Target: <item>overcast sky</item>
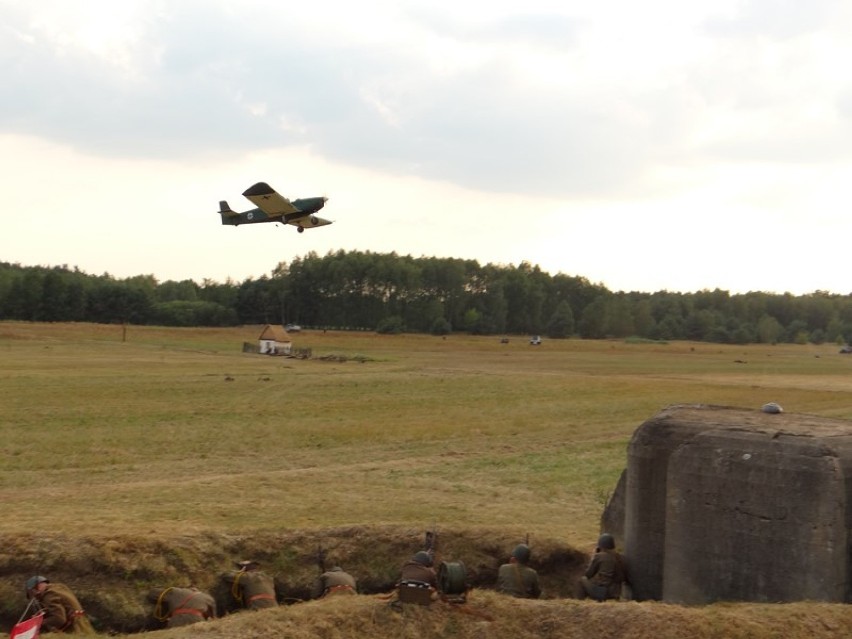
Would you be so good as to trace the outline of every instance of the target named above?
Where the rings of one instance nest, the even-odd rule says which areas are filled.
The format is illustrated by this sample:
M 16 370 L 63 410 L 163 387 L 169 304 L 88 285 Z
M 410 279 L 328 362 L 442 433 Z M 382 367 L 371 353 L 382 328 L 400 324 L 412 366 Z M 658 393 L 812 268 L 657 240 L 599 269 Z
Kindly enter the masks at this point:
M 852 292 L 852 73 L 852 3 L 835 0 L 600 0 L 582 3 L 565 0 L 314 0 L 307 2 L 240 0 L 0 0 L 0 165 L 4 222 L 0 237 L 0 261 L 76 267 L 93 274 L 221 281 L 268 275 L 279 262 L 340 249 L 476 259 L 482 264 L 531 262 L 548 272 L 582 276 L 615 290 L 684 291 Z M 236 210 L 254 208 L 240 193 L 262 180 L 287 197 L 328 196 L 323 214 L 335 224 L 304 232 L 275 224 L 223 227 L 217 212 L 220 199 Z

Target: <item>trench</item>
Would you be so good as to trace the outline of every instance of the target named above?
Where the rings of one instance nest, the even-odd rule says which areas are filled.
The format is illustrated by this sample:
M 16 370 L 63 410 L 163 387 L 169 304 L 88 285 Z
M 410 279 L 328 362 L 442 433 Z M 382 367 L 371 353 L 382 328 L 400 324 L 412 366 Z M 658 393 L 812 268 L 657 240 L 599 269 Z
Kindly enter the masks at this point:
M 239 611 L 221 574 L 234 569 L 233 561 L 250 558 L 258 561 L 265 572 L 274 578 L 278 605 L 297 605 L 311 598 L 313 587 L 321 569 L 338 565 L 357 578 L 359 594 L 372 595 L 393 592 L 403 563 L 423 547 L 422 531 L 390 526 L 369 527 L 354 526 L 329 530 L 237 535 L 207 534 L 158 539 L 136 537 L 100 538 L 67 538 L 60 536 L 0 537 L 0 631 L 9 632 L 27 605 L 22 586 L 31 575 L 39 574 L 73 589 L 98 633 L 130 634 L 164 628 L 154 617 L 152 603 L 146 598 L 150 589 L 194 586 L 214 596 L 219 617 Z M 494 589 L 499 566 L 507 561 L 512 548 L 522 540 L 502 531 L 474 530 L 439 530 L 436 547 L 436 568 L 442 562 L 463 567 L 465 587 L 472 589 Z M 589 555 L 555 539 L 535 539 L 530 544 L 533 554 L 529 565 L 538 572 L 544 599 L 573 597 L 577 581 L 589 562 Z

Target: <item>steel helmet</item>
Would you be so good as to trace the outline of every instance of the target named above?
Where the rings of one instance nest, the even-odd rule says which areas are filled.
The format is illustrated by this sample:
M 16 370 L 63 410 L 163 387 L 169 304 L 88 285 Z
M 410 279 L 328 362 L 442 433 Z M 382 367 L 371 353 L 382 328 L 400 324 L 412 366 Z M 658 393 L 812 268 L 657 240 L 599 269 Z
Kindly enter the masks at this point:
M 604 549 L 611 550 L 615 549 L 615 541 L 612 535 L 608 533 L 602 533 L 600 536 L 597 544 L 600 549 Z
M 37 587 L 39 583 L 50 582 L 46 577 L 40 575 L 29 577 L 29 579 L 26 582 L 25 587 L 27 591 L 30 591 Z
M 426 551 L 419 551 L 413 556 L 413 561 L 424 566 L 431 567 L 433 564 L 433 560 L 431 555 Z
M 525 564 L 529 562 L 531 554 L 530 548 L 525 544 L 519 544 L 513 549 L 512 555 L 519 563 Z

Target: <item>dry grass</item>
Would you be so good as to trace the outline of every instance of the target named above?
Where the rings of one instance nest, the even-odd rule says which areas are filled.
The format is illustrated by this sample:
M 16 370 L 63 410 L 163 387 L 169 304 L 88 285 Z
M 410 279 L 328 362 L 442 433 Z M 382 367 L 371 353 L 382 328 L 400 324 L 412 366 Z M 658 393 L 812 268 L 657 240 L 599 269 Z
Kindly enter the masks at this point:
M 776 400 L 788 411 L 852 419 L 852 362 L 832 345 L 726 346 L 703 344 L 631 344 L 619 342 L 550 341 L 533 348 L 520 337 L 503 346 L 497 338 L 374 335 L 369 333 L 305 332 L 295 336 L 295 346 L 312 347 L 315 360 L 296 360 L 241 354 L 240 343 L 254 340 L 261 329 L 170 329 L 62 324 L 0 323 L 0 394 L 2 398 L 0 495 L 4 508 L 0 573 L 17 577 L 40 567 L 74 575 L 85 571 L 86 562 L 71 562 L 75 543 L 106 549 L 105 540 L 123 540 L 100 569 L 141 582 L 168 575 L 173 557 L 158 567 L 155 549 L 140 554 L 129 548 L 158 542 L 168 548 L 190 539 L 185 556 L 207 555 L 211 558 L 186 560 L 200 576 L 225 567 L 229 554 L 265 536 L 299 531 L 299 553 L 270 556 L 276 566 L 299 572 L 318 530 L 382 529 L 392 550 L 379 557 L 392 572 L 408 550 L 390 541 L 412 530 L 408 543 L 433 524 L 468 542 L 463 554 L 486 553 L 487 539 L 470 531 L 489 531 L 494 554 L 528 533 L 536 549 L 587 549 L 596 537 L 601 509 L 626 461 L 626 442 L 639 424 L 670 403 L 701 403 L 753 407 Z M 709 611 L 689 611 L 689 623 L 708 624 Z M 381 567 L 375 562 L 362 569 L 380 582 Z M 561 594 L 566 584 L 553 574 L 551 593 Z M 675 614 L 670 607 L 636 607 Z M 340 360 L 319 360 L 324 354 L 340 355 Z M 281 623 L 299 611 L 287 608 Z
M 558 638 L 572 639 L 628 637 L 632 639 L 719 639 L 757 639 L 807 637 L 811 639 L 848 637 L 852 631 L 852 616 L 843 606 L 819 604 L 793 604 L 784 606 L 720 604 L 701 608 L 690 608 L 648 603 L 613 603 L 599 604 L 567 600 L 560 603 L 512 599 L 492 592 L 473 591 L 467 604 L 456 606 L 439 602 L 427 607 L 408 605 L 398 611 L 379 597 L 338 598 L 249 614 L 234 615 L 220 621 L 158 633 L 165 639 L 172 637 L 238 637 L 242 639 L 319 637 L 323 639 L 344 639 L 354 637 L 394 637 L 416 639 L 424 637 L 451 637 L 461 639 L 511 638 L 520 639 Z

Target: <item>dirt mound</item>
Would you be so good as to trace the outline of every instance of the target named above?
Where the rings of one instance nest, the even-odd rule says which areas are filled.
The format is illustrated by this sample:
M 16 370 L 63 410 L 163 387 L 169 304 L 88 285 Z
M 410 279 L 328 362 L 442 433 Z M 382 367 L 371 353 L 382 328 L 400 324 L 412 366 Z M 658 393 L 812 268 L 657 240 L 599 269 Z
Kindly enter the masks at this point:
M 718 639 L 765 639 L 781 637 L 788 639 L 824 639 L 849 636 L 852 631 L 852 614 L 848 606 L 810 603 L 778 605 L 730 604 L 693 608 L 651 603 L 593 603 L 574 600 L 519 600 L 491 591 L 473 590 L 464 605 L 435 602 L 428 606 L 409 604 L 394 606 L 377 596 L 340 597 L 248 613 L 237 613 L 223 619 L 157 633 L 158 638 L 179 639 L 191 637 L 257 639 L 284 637 L 291 639 L 374 639 L 378 637 L 429 637 L 439 639 L 587 639 L 591 637 L 606 639 L 629 637 L 633 639 Z

